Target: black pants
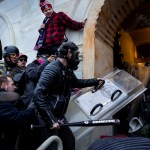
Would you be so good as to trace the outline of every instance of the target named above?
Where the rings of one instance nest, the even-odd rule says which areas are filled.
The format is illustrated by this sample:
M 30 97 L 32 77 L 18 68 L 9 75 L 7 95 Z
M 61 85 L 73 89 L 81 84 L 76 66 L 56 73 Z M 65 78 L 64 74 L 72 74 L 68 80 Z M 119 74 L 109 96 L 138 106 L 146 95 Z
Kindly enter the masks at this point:
M 47 46 L 43 47 L 45 48 L 41 48 L 38 50 L 38 54 L 41 55 L 47 54 L 50 55 L 56 55 L 57 53 L 57 51 L 61 44 L 56 44 L 58 45 L 52 45 L 51 47 Z
M 46 49 L 48 52 L 49 50 L 52 55 L 57 55 L 58 48 L 59 48 L 61 44 L 56 44 L 58 45 L 54 45 L 50 47 L 46 47 Z
M 72 132 L 69 127 L 63 127 L 59 129 L 55 129 L 51 130 L 49 128 L 40 130 L 42 131 L 43 142 L 48 138 L 51 136 L 56 135 L 62 140 L 63 145 L 63 149 L 66 150 L 75 150 L 75 138 Z M 46 150 L 57 150 L 57 145 L 54 141 Z
M 40 140 L 41 140 L 40 144 L 38 145 L 40 145 L 47 139 L 51 136 L 55 135 L 59 137 L 62 141 L 63 146 L 63 150 L 75 150 L 75 138 L 70 128 L 66 126 L 64 127 L 59 128 L 61 129 L 50 129 L 50 127 L 38 128 L 36 131 L 38 130 L 38 132 L 41 136 Z M 57 144 L 56 142 L 52 142 L 48 148 L 45 150 L 57 150 Z M 38 124 L 40 125 L 44 125 L 45 123 L 45 122 L 41 117 L 39 113 L 37 113 Z M 67 122 L 67 121 L 64 117 L 65 122 Z
M 75 150 L 75 138 L 72 132 L 69 127 L 62 127 L 62 128 L 58 130 L 58 135 L 62 141 L 63 145 L 63 149 L 66 150 Z

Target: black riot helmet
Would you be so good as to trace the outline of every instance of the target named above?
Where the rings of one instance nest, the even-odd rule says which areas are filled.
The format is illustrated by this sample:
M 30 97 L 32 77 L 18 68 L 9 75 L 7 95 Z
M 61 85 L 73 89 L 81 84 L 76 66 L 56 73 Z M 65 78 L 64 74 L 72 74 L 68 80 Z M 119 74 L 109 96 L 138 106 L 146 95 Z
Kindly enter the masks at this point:
M 12 62 L 10 56 L 12 55 L 16 55 L 18 58 L 19 54 L 19 49 L 15 46 L 9 45 L 11 46 L 8 46 L 4 47 L 3 53 L 3 57 L 6 63 L 8 63 L 10 65 L 16 64 L 18 62 L 16 61 L 17 62 Z
M 74 43 L 69 41 L 67 42 L 62 43 L 60 47 L 59 46 L 57 56 L 61 58 L 66 58 L 68 62 L 68 67 L 73 70 L 77 70 L 78 69 L 78 65 L 80 61 L 79 58 L 79 53 L 77 45 Z M 71 58 L 68 58 L 67 55 L 69 51 L 73 54 L 72 55 Z
M 3 57 L 4 59 L 7 55 L 12 54 L 17 54 L 19 57 L 19 49 L 15 46 L 7 46 L 5 47 L 4 48 L 3 53 Z

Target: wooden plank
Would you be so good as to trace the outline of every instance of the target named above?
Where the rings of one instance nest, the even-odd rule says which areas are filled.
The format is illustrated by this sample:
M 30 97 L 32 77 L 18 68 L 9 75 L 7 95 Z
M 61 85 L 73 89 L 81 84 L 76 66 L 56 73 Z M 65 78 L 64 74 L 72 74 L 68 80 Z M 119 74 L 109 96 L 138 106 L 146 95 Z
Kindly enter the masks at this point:
M 110 25 L 115 32 L 116 32 L 118 28 L 114 22 L 114 21 L 111 17 L 110 24 Z
M 129 14 L 131 11 L 131 7 L 130 9 L 129 4 L 127 0 L 124 4 L 124 8 L 126 12 L 126 14 Z
M 104 24 L 104 20 L 101 18 L 102 16 L 97 19 L 97 24 L 98 24 L 100 28 L 102 28 L 107 31 L 109 29 L 105 28 L 109 25 L 108 24 L 106 21 Z M 109 33 L 113 36 L 115 34 Z M 100 19 L 101 19 L 101 20 L 100 21 Z M 102 22 L 102 20 L 103 20 L 103 21 Z
M 113 46 L 113 42 L 110 41 L 103 33 L 98 30 L 94 32 L 98 34 L 97 35 L 101 37 L 102 40 L 108 44 Z
M 112 43 L 111 46 L 108 42 L 107 44 L 107 40 L 106 42 L 96 31 L 95 33 L 95 37 L 106 44 L 108 47 L 112 49 L 113 47 Z
M 112 12 L 112 20 L 116 27 L 117 25 L 117 28 L 119 23 L 116 17 L 115 16 L 114 12 Z
M 110 35 L 109 31 L 108 33 L 104 28 L 101 28 L 101 26 L 97 25 L 96 26 L 97 29 L 95 30 L 99 30 L 105 34 L 110 40 L 111 41 L 113 42 L 114 40 L 114 36 Z
M 103 33 L 99 31 L 101 30 L 96 30 L 95 33 L 102 38 L 103 41 L 107 43 L 112 47 L 113 47 L 113 42 L 108 39 L 104 34 L 101 34 Z
M 115 9 L 115 10 L 119 10 L 120 8 L 125 2 L 124 0 L 109 0 L 113 2 L 111 2 L 113 6 Z
M 121 6 L 118 11 L 119 15 L 121 16 L 122 20 L 126 17 L 126 12 L 124 12 L 124 11 Z
M 101 21 L 98 17 L 98 25 L 99 23 L 102 28 L 105 28 L 106 32 L 107 30 L 113 37 L 115 35 L 114 31 L 109 27 L 109 24 L 105 23 L 107 24 L 101 24 Z
M 115 25 L 111 22 L 111 17 L 112 15 L 111 15 L 108 17 L 104 10 L 102 10 L 100 14 L 101 14 L 102 17 L 104 19 L 104 22 L 105 22 L 105 26 L 108 26 L 109 28 L 111 27 L 112 28 L 112 31 L 117 29 L 116 28 Z M 108 29 L 111 32 L 111 29 Z M 109 27 L 109 26 L 111 26 Z
M 126 12 L 122 9 L 122 7 L 124 4 L 125 3 L 124 0 L 117 0 L 119 1 L 115 0 L 111 3 L 113 3 L 114 9 L 113 11 L 116 10 L 116 14 L 118 14 L 121 18 L 121 22 L 123 17 L 123 20 L 126 16 Z
M 102 26 L 106 26 L 106 23 L 107 25 L 109 20 L 107 20 L 107 18 L 103 15 L 105 14 L 102 10 L 99 14 L 98 20 L 101 24 Z
M 120 26 L 120 23 L 115 16 L 115 14 L 113 14 L 112 18 L 116 26 L 117 31 Z
M 115 31 L 114 31 L 110 28 L 109 24 L 105 26 L 107 27 L 106 28 L 108 31 L 109 32 L 114 36 L 115 35 Z
M 122 19 L 121 14 L 120 16 L 115 8 L 114 7 L 112 12 L 114 12 L 114 16 L 116 16 L 119 23 L 119 25 L 121 21 L 122 23 Z
M 112 28 L 114 30 L 118 29 L 117 28 L 114 23 L 116 21 L 112 21 L 114 17 L 113 16 L 113 7 L 114 7 L 111 1 L 109 0 L 107 0 L 105 3 L 104 7 L 102 7 L 101 14 L 103 17 L 105 21 L 105 23 L 106 21 L 108 25 L 109 23 L 110 28 Z
M 105 12 L 102 8 L 101 12 L 101 16 L 104 18 L 105 22 L 107 22 L 108 23 L 111 17 L 111 15 L 109 14 L 110 12 L 108 14 L 108 11 L 107 13 L 105 9 Z

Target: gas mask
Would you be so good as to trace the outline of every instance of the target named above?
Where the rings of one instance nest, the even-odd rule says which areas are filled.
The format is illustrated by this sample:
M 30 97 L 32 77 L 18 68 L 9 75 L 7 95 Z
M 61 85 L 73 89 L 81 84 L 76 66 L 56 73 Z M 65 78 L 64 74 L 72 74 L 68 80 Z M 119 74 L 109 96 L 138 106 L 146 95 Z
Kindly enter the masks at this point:
M 78 68 L 79 62 L 80 64 L 79 55 L 79 51 L 75 51 L 71 52 L 72 54 L 71 58 L 68 58 L 68 64 L 69 68 L 73 70 L 77 70 Z
M 77 45 L 75 43 L 68 41 L 63 43 L 62 43 L 60 47 L 59 46 L 57 55 L 58 57 L 67 59 L 68 64 L 68 68 L 72 70 L 76 70 L 78 69 L 78 65 L 80 61 L 79 58 L 79 53 Z M 69 51 L 72 55 L 70 58 L 67 56 L 68 54 Z

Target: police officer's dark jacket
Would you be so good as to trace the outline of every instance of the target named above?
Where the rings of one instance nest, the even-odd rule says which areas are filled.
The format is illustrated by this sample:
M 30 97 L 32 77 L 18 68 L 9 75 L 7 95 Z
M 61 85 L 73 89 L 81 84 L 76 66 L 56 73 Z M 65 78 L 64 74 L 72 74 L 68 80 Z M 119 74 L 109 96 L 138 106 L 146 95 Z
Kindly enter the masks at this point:
M 71 94 L 71 88 L 81 88 L 93 86 L 98 85 L 98 80 L 94 78 L 95 79 L 77 79 L 77 78 L 73 72 L 73 71 L 68 69 L 61 63 L 59 59 L 58 59 L 47 65 L 42 73 L 36 88 L 34 92 L 34 101 L 37 108 L 42 116 L 46 122 L 46 123 L 51 124 L 57 121 L 59 120 L 57 119 L 62 119 L 67 109 L 69 101 Z

